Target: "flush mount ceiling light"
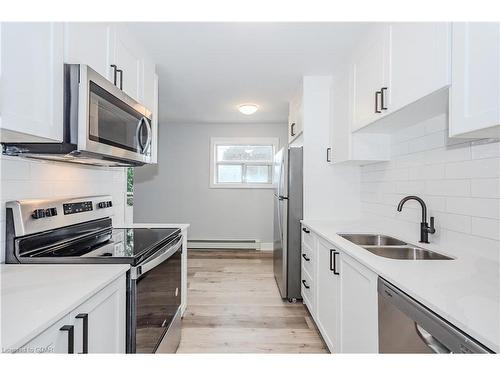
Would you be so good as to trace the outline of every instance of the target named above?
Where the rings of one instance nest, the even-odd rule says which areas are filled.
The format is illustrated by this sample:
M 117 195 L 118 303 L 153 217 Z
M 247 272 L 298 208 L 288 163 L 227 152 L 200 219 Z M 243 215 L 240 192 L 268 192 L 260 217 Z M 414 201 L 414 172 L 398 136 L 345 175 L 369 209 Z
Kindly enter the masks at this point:
M 254 104 L 243 104 L 238 107 L 238 108 L 241 113 L 246 115 L 250 115 L 254 113 L 258 110 L 258 106 Z

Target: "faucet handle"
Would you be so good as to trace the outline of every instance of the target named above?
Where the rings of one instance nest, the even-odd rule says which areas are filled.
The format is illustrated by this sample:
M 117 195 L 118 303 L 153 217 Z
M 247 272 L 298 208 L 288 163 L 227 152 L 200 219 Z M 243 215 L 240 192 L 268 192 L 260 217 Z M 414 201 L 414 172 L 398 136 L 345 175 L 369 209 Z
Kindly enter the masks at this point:
M 435 218 L 431 216 L 430 219 L 430 225 L 428 231 L 428 232 L 432 234 L 436 232 L 435 226 L 434 223 L 435 225 L 435 220 L 434 220 Z

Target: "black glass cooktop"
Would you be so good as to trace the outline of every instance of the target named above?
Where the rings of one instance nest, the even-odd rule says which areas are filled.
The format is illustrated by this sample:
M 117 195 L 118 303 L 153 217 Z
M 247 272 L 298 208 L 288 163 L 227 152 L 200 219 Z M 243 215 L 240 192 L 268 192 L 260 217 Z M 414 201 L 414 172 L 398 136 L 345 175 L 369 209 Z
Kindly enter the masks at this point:
M 69 227 L 49 234 L 39 235 L 20 239 L 18 244 L 21 258 L 30 258 L 33 262 L 37 259 L 44 262 L 109 263 L 128 263 L 135 265 L 151 255 L 156 251 L 168 244 L 177 240 L 180 234 L 180 229 L 176 228 L 113 228 L 96 225 L 106 223 L 93 223 L 92 226 Z

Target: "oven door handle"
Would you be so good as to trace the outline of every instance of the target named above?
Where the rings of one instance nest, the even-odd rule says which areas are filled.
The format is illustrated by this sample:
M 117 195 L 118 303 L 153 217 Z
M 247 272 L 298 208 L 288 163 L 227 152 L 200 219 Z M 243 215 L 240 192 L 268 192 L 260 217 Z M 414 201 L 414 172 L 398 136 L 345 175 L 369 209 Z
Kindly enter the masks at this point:
M 181 248 L 182 244 L 183 237 L 181 235 L 178 240 L 174 245 L 167 247 L 167 249 L 161 252 L 153 257 L 145 263 L 131 268 L 131 279 L 136 280 L 142 275 L 146 273 L 165 261 L 169 258 Z

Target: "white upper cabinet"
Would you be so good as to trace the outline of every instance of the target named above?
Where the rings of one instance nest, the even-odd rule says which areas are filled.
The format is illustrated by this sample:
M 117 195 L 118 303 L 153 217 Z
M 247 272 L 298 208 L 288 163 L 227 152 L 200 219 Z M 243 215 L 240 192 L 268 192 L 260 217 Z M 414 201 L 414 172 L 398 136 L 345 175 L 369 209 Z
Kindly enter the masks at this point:
M 389 160 L 390 156 L 390 137 L 382 133 L 351 133 L 352 97 L 350 93 L 352 88 L 351 77 L 346 69 L 338 71 L 340 72 L 334 77 L 331 90 L 331 114 L 330 137 L 330 146 L 327 150 L 326 154 L 327 162 L 334 164 L 349 162 L 361 163 L 373 161 L 382 161 Z
M 290 101 L 289 106 L 289 114 L 288 135 L 289 143 L 292 143 L 302 134 L 303 130 L 302 102 L 302 90 L 300 90 L 298 94 Z
M 366 38 L 355 52 L 351 64 L 351 72 L 353 81 L 352 100 L 352 126 L 353 130 L 361 128 L 381 117 L 382 100 L 381 89 L 387 86 L 388 68 L 389 70 L 388 52 L 389 38 L 388 27 L 384 26 L 378 26 L 373 28 Z
M 404 22 L 390 24 L 390 73 L 388 85 L 388 96 L 390 96 L 387 113 L 393 112 L 450 84 L 450 23 L 410 23 Z
M 124 27 L 115 27 L 113 35 L 111 38 L 111 64 L 117 65 L 117 86 L 130 96 L 137 100 L 139 100 L 142 93 L 142 71 L 143 67 L 142 62 L 142 55 L 135 42 L 129 34 L 129 33 Z
M 352 100 L 352 130 L 356 131 L 382 119 L 427 96 L 450 85 L 450 25 L 446 23 L 398 23 L 390 24 L 382 23 L 373 27 L 360 44 L 351 57 L 351 73 L 353 81 Z M 398 122 L 411 122 L 411 118 L 402 120 Z M 417 120 L 418 116 L 409 115 Z
M 93 69 L 112 82 L 114 78 L 113 74 L 113 70 L 110 66 L 112 58 L 111 39 L 115 35 L 111 25 L 103 23 L 65 23 L 65 48 L 64 59 L 66 63 L 83 64 L 89 65 Z
M 500 23 L 454 23 L 452 27 L 452 81 L 450 97 L 449 136 L 477 137 L 500 137 Z
M 1 134 L 3 142 L 15 141 L 44 142 L 52 141 L 61 142 L 63 138 L 63 63 L 64 25 L 60 23 L 1 23 L 1 80 L 0 91 Z

